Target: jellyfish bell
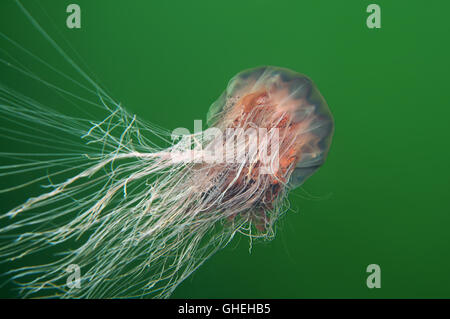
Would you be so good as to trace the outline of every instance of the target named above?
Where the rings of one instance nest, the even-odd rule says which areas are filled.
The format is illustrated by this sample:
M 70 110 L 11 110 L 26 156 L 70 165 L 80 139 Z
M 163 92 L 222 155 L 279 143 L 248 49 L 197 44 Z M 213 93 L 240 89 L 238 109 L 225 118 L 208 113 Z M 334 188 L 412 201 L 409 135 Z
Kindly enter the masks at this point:
M 278 168 L 272 171 L 268 189 L 279 188 L 281 184 L 290 189 L 298 187 L 324 163 L 331 143 L 334 127 L 332 115 L 325 100 L 311 79 L 304 75 L 284 68 L 268 66 L 242 71 L 232 78 L 223 94 L 212 104 L 208 112 L 207 119 L 208 125 L 222 129 L 233 127 L 246 128 L 252 127 L 265 128 L 269 131 L 275 128 L 279 134 L 278 145 L 270 145 L 278 148 Z

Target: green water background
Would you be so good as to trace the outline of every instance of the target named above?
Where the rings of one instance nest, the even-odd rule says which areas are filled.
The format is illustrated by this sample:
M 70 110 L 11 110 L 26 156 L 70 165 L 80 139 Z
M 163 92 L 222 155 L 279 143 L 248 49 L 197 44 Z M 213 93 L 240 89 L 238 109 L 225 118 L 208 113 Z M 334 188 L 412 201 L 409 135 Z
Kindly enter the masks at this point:
M 366 27 L 366 7 L 371 1 L 360 0 L 340 1 L 111 1 L 100 0 L 46 1 L 23 1 L 25 5 L 51 34 L 61 40 L 61 34 L 83 59 L 85 65 L 126 108 L 140 117 L 169 129 L 184 127 L 193 129 L 193 119 L 204 119 L 209 106 L 221 93 L 232 76 L 243 69 L 264 65 L 283 66 L 305 74 L 313 79 L 326 99 L 335 118 L 336 131 L 327 163 L 300 189 L 290 195 L 292 210 L 280 221 L 276 238 L 270 242 L 254 242 L 250 254 L 248 239 L 237 239 L 207 262 L 178 288 L 173 296 L 179 298 L 446 298 L 450 297 L 450 203 L 449 98 L 449 23 L 450 1 L 376 1 L 381 7 L 382 29 L 371 30 Z M 61 62 L 12 1 L 2 1 L 0 5 L 0 30 L 60 69 L 69 72 L 71 68 Z M 79 31 L 65 28 L 66 6 L 74 2 L 80 5 L 82 12 L 82 27 Z M 382 285 L 380 289 L 368 289 L 366 285 L 366 267 L 370 264 L 380 264 Z M 4 208 L 20 203 L 27 195 L 20 192 L 2 199 Z M 31 84 L 0 73 L 0 79 L 20 89 Z M 0 290 L 0 297 L 15 296 L 8 284 Z

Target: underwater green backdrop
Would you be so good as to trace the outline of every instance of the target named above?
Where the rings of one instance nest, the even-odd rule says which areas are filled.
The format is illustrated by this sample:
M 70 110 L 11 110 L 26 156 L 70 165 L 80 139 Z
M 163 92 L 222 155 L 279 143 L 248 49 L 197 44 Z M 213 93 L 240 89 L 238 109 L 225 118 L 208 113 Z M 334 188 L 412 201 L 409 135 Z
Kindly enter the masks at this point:
M 231 76 L 244 69 L 264 65 L 283 66 L 305 74 L 312 78 L 327 101 L 335 119 L 335 134 L 327 162 L 302 188 L 290 193 L 291 210 L 280 220 L 276 237 L 272 242 L 255 241 L 249 254 L 250 242 L 244 237 L 237 238 L 224 250 L 218 253 L 178 287 L 173 298 L 450 298 L 450 152 L 449 148 L 450 92 L 449 88 L 450 52 L 449 1 L 376 0 L 258 1 L 194 1 L 42 0 L 22 2 L 47 31 L 59 41 L 64 38 L 78 54 L 77 60 L 107 88 L 130 112 L 170 130 L 180 127 L 193 128 L 194 119 L 205 119 L 209 105 L 221 94 Z M 0 30 L 62 71 L 71 69 L 54 58 L 55 53 L 12 1 L 2 0 L 0 6 Z M 79 31 L 66 28 L 66 8 L 72 2 L 81 6 L 82 26 Z M 369 289 L 366 285 L 366 266 L 377 263 L 381 268 L 381 289 Z M 381 6 L 381 29 L 367 29 L 367 6 L 372 2 Z M 26 196 L 20 193 L 2 197 L 2 211 L 20 203 Z M 0 297 L 17 297 L 10 284 L 1 287 Z M 18 77 L 13 88 L 20 89 L 24 84 Z M 8 270 L 7 265 L 1 265 L 2 272 Z

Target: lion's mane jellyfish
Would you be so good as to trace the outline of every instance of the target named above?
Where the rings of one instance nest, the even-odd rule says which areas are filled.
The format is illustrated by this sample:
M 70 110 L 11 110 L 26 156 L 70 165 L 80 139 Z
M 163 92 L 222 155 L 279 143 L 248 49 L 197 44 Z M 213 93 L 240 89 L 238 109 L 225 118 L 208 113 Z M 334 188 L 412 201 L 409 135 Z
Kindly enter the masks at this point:
M 276 219 L 288 208 L 287 191 L 299 186 L 323 164 L 330 146 L 333 130 L 333 119 L 325 101 L 312 81 L 304 75 L 279 67 L 262 67 L 243 71 L 232 78 L 223 94 L 210 107 L 207 117 L 208 130 L 191 134 L 171 134 L 131 116 L 119 105 L 108 107 L 109 117 L 85 128 L 82 141 L 90 147 L 78 157 L 64 158 L 64 172 L 72 174 L 66 179 L 48 186 L 42 194 L 29 198 L 26 202 L 3 215 L 1 234 L 15 239 L 0 248 L 0 257 L 12 262 L 25 256 L 59 248 L 63 254 L 55 255 L 42 265 L 22 266 L 10 272 L 11 278 L 21 283 L 24 295 L 72 297 L 129 297 L 134 296 L 169 297 L 176 287 L 216 251 L 224 247 L 239 233 L 255 238 L 273 238 Z M 67 133 L 69 127 L 79 124 L 73 132 L 79 135 L 81 124 L 74 119 L 53 115 L 54 121 L 46 120 L 54 129 L 59 127 Z M 168 148 L 159 148 L 143 137 L 147 134 L 173 136 L 173 141 Z M 67 268 L 75 264 L 81 271 L 81 283 L 76 287 L 67 284 Z M 15 94 L 16 101 L 24 105 L 17 113 L 41 106 Z M 38 116 L 44 112 L 26 112 L 27 118 L 36 113 L 34 123 L 42 123 Z M 36 162 L 41 167 L 62 160 Z M 45 109 L 46 117 L 53 116 Z

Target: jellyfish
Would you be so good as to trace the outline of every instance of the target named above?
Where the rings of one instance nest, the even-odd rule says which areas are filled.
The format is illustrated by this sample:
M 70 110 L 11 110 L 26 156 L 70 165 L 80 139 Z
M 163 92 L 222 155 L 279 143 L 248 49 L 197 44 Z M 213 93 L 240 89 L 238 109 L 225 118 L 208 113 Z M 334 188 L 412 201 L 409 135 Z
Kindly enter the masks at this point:
M 303 184 L 325 161 L 330 147 L 334 126 L 333 118 L 325 100 L 311 79 L 304 75 L 282 67 L 264 66 L 242 71 L 233 77 L 220 97 L 211 105 L 207 114 L 207 129 L 193 133 L 167 130 L 130 114 L 110 97 L 84 73 L 91 87 L 86 89 L 99 98 L 96 105 L 107 111 L 107 116 L 98 121 L 68 116 L 55 111 L 32 98 L 3 85 L 0 86 L 0 112 L 18 125 L 29 123 L 28 128 L 35 131 L 35 136 L 61 152 L 39 154 L 1 153 L 14 159 L 24 159 L 19 163 L 1 166 L 0 175 L 47 171 L 24 182 L 2 189 L 0 193 L 8 194 L 33 184 L 43 184 L 40 193 L 32 195 L 21 204 L 0 215 L 0 236 L 7 241 L 0 248 L 1 262 L 12 263 L 25 260 L 20 267 L 12 268 L 6 275 L 18 285 L 24 297 L 97 298 L 148 297 L 168 299 L 179 284 L 219 250 L 224 248 L 236 235 L 270 240 L 275 234 L 276 222 L 289 207 L 287 193 Z M 68 270 L 74 264 L 82 270 L 79 285 L 68 285 Z M 45 256 L 43 263 L 29 264 L 26 258 L 34 255 Z M 156 144 L 148 135 L 164 140 L 169 144 L 163 147 Z M 62 94 L 71 94 L 46 81 L 46 84 Z M 66 58 L 81 73 L 71 59 Z

